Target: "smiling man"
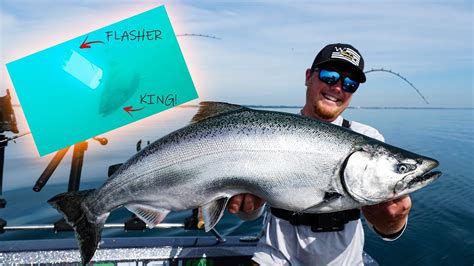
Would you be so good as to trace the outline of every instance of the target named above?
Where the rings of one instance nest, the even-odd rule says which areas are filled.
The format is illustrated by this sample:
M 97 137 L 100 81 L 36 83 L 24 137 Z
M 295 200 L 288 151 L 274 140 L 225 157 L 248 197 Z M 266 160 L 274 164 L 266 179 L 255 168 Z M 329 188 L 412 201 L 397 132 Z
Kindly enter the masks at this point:
M 265 228 L 266 232 L 259 242 L 253 260 L 261 265 L 363 265 L 363 258 L 364 233 L 360 218 L 360 210 L 356 209 L 324 214 L 295 213 L 281 209 L 271 208 L 271 213 Z M 305 78 L 306 92 L 306 103 L 301 111 L 302 115 L 332 123 L 382 141 L 385 139 L 375 128 L 356 122 L 346 120 L 340 115 L 348 106 L 360 83 L 366 82 L 366 78 L 363 71 L 364 61 L 358 50 L 351 45 L 338 43 L 325 46 L 317 55 L 310 69 L 306 70 Z M 363 207 L 362 211 L 370 227 L 385 240 L 395 240 L 401 235 L 406 227 L 407 218 L 411 205 L 410 197 L 406 196 L 395 200 L 372 206 Z M 242 194 L 232 198 L 228 206 L 229 211 L 244 219 L 256 219 L 262 211 L 263 200 L 249 194 Z

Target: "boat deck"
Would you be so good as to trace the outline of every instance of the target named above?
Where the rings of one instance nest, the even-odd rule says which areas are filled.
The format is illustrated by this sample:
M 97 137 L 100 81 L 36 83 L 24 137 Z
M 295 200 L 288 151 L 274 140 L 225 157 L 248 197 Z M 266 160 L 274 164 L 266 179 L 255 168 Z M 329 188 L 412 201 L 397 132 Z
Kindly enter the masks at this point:
M 226 237 L 225 242 L 218 241 L 215 237 L 154 237 L 104 238 L 90 265 L 124 266 L 163 265 L 173 266 L 236 265 L 242 266 L 254 265 L 251 259 L 257 242 L 252 238 L 232 236 Z M 0 241 L 0 263 L 8 265 L 13 264 L 46 265 L 56 264 L 65 265 L 80 265 L 80 256 L 75 239 L 56 239 L 52 240 L 34 240 Z M 363 255 L 365 265 L 373 266 L 378 265 L 365 251 Z

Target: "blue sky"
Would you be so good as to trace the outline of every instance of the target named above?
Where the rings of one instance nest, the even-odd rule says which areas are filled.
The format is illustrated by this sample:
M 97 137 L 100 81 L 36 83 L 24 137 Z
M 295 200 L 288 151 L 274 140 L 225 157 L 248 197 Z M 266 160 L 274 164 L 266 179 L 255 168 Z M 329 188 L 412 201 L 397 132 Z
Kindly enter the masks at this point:
M 182 37 L 178 39 L 201 100 L 216 100 L 242 104 L 287 105 L 303 105 L 305 95 L 304 72 L 311 64 L 317 52 L 327 43 L 344 42 L 353 44 L 362 54 L 366 63 L 366 69 L 381 68 L 390 69 L 406 77 L 423 93 L 431 104 L 427 106 L 411 87 L 400 79 L 390 74 L 377 72 L 368 74 L 368 80 L 353 97 L 352 106 L 474 107 L 473 18 L 473 1 L 224 1 L 126 1 L 98 0 L 72 1 L 32 0 L 26 1 L 0 0 L 0 59 L 2 64 L 0 93 L 4 95 L 4 89 L 13 87 L 4 67 L 6 63 L 160 5 L 165 4 L 176 34 L 197 33 L 217 36 L 222 40 L 194 37 Z

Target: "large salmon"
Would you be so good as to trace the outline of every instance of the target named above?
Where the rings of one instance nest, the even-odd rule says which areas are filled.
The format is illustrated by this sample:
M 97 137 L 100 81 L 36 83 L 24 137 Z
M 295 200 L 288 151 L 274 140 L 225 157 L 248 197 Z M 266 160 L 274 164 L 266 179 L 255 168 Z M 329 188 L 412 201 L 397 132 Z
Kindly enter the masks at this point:
M 437 161 L 387 144 L 332 124 L 293 114 L 249 109 L 241 106 L 214 102 L 202 102 L 191 124 L 159 139 L 132 157 L 119 168 L 102 187 L 94 190 L 64 193 L 51 198 L 48 202 L 65 215 L 66 221 L 72 225 L 79 243 L 83 263 L 90 262 L 99 242 L 103 226 L 110 212 L 119 207 L 125 206 L 152 227 L 162 221 L 169 212 L 202 207 L 206 231 L 212 229 L 222 216 L 229 198 L 239 193 L 250 193 L 265 199 L 270 206 L 298 212 L 333 212 L 383 202 L 419 189 L 436 179 L 442 173 L 429 171 L 439 165 Z

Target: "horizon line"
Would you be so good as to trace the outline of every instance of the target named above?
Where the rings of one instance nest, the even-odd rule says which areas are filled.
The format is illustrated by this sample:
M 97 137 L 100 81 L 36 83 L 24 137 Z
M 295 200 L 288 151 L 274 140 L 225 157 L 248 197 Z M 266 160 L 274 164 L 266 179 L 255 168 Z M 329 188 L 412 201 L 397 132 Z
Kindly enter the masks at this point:
M 349 109 L 438 109 L 461 110 L 473 110 L 474 108 L 474 107 L 416 107 L 408 106 L 410 107 L 396 106 L 350 106 L 346 108 Z M 245 104 L 241 104 L 241 106 L 252 108 L 273 108 L 284 109 L 303 108 L 303 106 L 301 105 L 265 105 Z M 175 107 L 186 108 L 198 108 L 200 104 L 183 104 L 181 105 Z
M 400 106 L 350 106 L 346 109 L 411 109 L 430 110 L 434 110 L 438 109 L 439 110 L 443 109 L 450 110 L 474 110 L 474 107 L 422 107 L 410 106 L 406 107 Z M 286 109 L 303 108 L 303 105 L 266 105 L 244 104 L 239 104 L 242 106 L 252 108 L 267 108 Z M 200 104 L 182 104 L 174 107 L 183 108 L 198 108 Z M 17 107 L 21 108 L 21 104 L 12 104 L 12 107 Z

